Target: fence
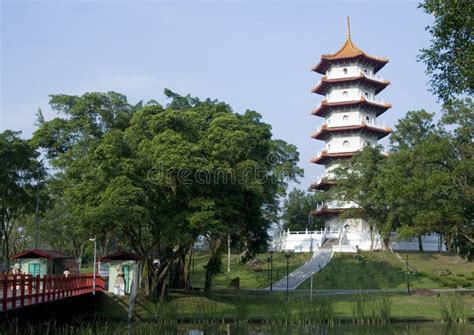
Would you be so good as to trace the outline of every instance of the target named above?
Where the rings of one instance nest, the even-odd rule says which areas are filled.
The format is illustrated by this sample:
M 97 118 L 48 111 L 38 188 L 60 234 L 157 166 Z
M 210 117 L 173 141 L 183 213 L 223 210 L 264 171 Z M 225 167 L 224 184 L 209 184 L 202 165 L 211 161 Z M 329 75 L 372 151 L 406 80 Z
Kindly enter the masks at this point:
M 32 275 L 18 274 L 0 274 L 0 302 L 1 312 L 18 308 L 25 306 L 43 303 L 62 299 L 93 292 L 93 275 L 89 274 L 75 275 L 67 277 L 63 275 L 39 276 L 33 277 Z M 101 276 L 96 276 L 96 291 L 100 291 L 104 290 L 105 282 Z

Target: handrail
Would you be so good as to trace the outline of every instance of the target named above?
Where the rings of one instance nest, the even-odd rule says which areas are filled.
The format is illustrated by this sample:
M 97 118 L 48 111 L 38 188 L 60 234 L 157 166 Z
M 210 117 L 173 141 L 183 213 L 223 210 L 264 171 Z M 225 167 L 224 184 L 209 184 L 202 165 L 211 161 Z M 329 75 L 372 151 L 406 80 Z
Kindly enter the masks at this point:
M 67 277 L 63 275 L 44 275 L 43 277 L 26 274 L 12 274 L 0 273 L 0 311 L 3 312 L 25 306 L 53 301 L 69 297 L 93 292 L 93 275 L 89 274 L 71 275 Z M 96 276 L 96 291 L 103 291 L 105 288 L 105 281 L 101 276 Z

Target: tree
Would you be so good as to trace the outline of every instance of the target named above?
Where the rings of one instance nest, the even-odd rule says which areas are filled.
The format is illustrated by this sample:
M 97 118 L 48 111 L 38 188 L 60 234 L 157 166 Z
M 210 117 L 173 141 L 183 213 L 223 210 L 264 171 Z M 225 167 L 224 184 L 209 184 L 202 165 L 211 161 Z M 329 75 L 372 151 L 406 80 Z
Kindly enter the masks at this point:
M 474 91 L 474 33 L 473 8 L 471 0 L 459 0 L 455 1 L 445 0 L 425 0 L 419 5 L 426 13 L 434 15 L 434 24 L 426 28 L 432 36 L 430 47 L 422 49 L 419 58 L 427 67 L 426 72 L 430 77 L 431 91 L 435 94 L 442 100 L 446 102 L 457 96 L 465 94 L 472 95 Z
M 396 151 L 404 149 L 412 148 L 423 141 L 437 130 L 433 120 L 434 114 L 426 112 L 425 110 L 420 110 L 416 111 L 408 111 L 404 118 L 399 119 L 395 128 L 390 137 L 390 142 L 392 145 L 392 149 Z
M 19 137 L 20 133 L 7 130 L 0 134 L 0 204 L 1 226 L 2 259 L 4 266 L 3 271 L 7 272 L 9 268 L 9 258 L 11 255 L 12 234 L 16 235 L 17 224 L 19 220 L 34 211 L 35 195 L 35 187 L 38 180 L 38 176 L 44 175 L 41 165 L 37 160 L 38 154 L 28 141 L 24 140 Z
M 360 152 L 354 155 L 351 159 L 341 162 L 334 172 L 337 183 L 328 193 L 331 198 L 354 203 L 359 207 L 348 210 L 341 216 L 345 218 L 360 218 L 366 221 L 370 227 L 371 241 L 371 250 L 373 246 L 374 239 L 376 234 L 380 233 L 387 247 L 393 227 L 387 224 L 388 207 L 380 180 L 380 173 L 384 166 L 385 157 L 381 154 L 380 147 L 375 148 L 367 146 Z
M 41 122 L 34 138 L 37 144 L 46 149 L 46 153 L 58 171 L 55 176 L 57 210 L 65 215 L 51 215 L 61 228 L 65 226 L 77 243 L 78 251 L 83 250 L 86 234 L 108 241 L 111 235 L 120 238 L 142 258 L 146 293 L 151 299 L 160 299 L 165 294 L 167 285 L 184 288 L 189 286 L 186 262 L 186 257 L 198 236 L 207 236 L 212 247 L 206 273 L 206 291 L 211 288 L 213 275 L 218 271 L 224 239 L 230 234 L 235 245 L 240 245 L 250 254 L 266 245 L 268 238 L 267 229 L 276 216 L 278 205 L 277 197 L 284 194 L 287 180 L 295 179 L 302 171 L 297 167 L 298 153 L 294 147 L 272 138 L 270 126 L 262 122 L 259 114 L 253 111 L 237 114 L 226 104 L 210 99 L 204 101 L 165 90 L 171 101 L 165 108 L 155 102 L 133 106 L 128 104 L 125 97 L 116 93 L 89 93 L 80 97 L 59 95 L 51 98 L 53 108 L 65 116 Z
M 282 213 L 281 217 L 283 230 L 299 230 L 301 231 L 306 229 L 315 230 L 324 227 L 324 222 L 316 218 L 309 219 L 311 210 L 315 208 L 317 203 L 321 201 L 319 193 L 310 193 L 294 188 L 288 195 L 288 196 L 284 201 L 282 208 Z

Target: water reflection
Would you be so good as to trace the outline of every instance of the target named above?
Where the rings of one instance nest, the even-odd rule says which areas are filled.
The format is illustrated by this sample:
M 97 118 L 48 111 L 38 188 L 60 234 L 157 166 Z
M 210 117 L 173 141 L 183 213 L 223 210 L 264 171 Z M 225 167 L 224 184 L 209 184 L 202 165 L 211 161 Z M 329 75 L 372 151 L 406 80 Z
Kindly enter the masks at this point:
M 413 334 L 420 335 L 455 335 L 474 334 L 474 324 L 457 325 L 453 325 L 434 323 L 395 323 L 397 324 L 377 325 L 363 325 L 345 324 L 330 326 L 294 326 L 246 324 L 240 325 L 236 324 L 216 325 L 180 325 L 164 327 L 158 327 L 148 324 L 135 325 L 134 330 L 134 334 L 146 334 L 153 329 L 153 333 L 157 333 L 167 335 L 206 335 L 210 334 L 214 335 L 228 335 L 232 334 L 245 335 L 355 335 L 373 335 L 378 334 L 391 335 L 400 334 L 409 335 Z
M 311 325 L 301 326 L 289 325 L 236 323 L 232 324 L 163 324 L 148 322 L 137 322 L 129 328 L 126 323 L 118 322 L 86 322 L 82 321 L 76 324 L 58 323 L 54 322 L 28 323 L 0 323 L 0 334 L 30 334 L 65 335 L 98 334 L 103 335 L 124 335 L 128 334 L 139 335 L 157 334 L 170 335 L 270 335 L 373 335 L 377 334 L 392 335 L 398 334 L 409 335 L 455 335 L 474 334 L 474 324 L 445 324 L 428 322 L 422 323 L 396 323 L 381 325 L 338 324 L 331 326 L 317 326 Z

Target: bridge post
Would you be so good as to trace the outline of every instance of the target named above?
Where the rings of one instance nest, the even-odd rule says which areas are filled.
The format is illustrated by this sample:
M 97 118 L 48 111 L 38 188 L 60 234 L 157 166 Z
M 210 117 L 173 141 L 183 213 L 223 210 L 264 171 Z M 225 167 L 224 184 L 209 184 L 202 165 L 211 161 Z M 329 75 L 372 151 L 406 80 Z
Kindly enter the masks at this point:
M 16 279 L 17 275 L 15 274 L 13 274 L 12 279 L 12 309 L 15 309 L 16 307 L 17 286 L 17 283 Z
M 58 293 L 58 275 L 53 275 L 52 278 L 53 286 L 53 301 L 58 299 L 59 298 Z
M 65 278 L 66 277 L 62 276 L 59 278 L 60 282 L 60 299 L 65 298 Z
M 33 280 L 32 275 L 27 275 L 27 285 L 28 293 L 27 291 L 28 300 L 28 304 L 31 305 L 32 305 L 32 297 L 33 293 L 32 292 Z
M 39 302 L 40 286 L 40 278 L 38 274 L 35 279 L 35 303 L 38 304 Z
M 4 313 L 7 309 L 7 305 L 8 289 L 8 276 L 7 274 L 3 274 L 2 277 L 2 282 L 3 284 L 2 289 L 3 293 L 2 310 Z
M 20 274 L 19 276 L 20 284 L 20 307 L 22 307 L 24 306 L 25 290 L 25 276 L 24 274 Z

